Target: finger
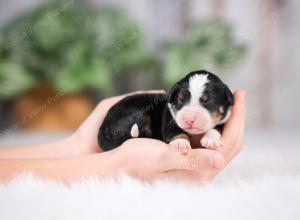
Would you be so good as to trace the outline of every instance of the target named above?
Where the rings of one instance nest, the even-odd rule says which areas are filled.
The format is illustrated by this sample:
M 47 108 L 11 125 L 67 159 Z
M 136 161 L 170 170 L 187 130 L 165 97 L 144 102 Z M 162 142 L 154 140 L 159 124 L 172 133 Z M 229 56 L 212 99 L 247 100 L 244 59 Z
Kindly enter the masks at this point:
M 235 103 L 231 111 L 231 116 L 226 124 L 225 123 L 224 129 L 222 133 L 222 138 L 227 141 L 232 139 L 236 139 L 240 134 L 243 130 L 245 123 L 245 110 L 246 112 L 245 103 L 245 92 L 240 90 L 236 92 L 235 91 L 234 97 Z
M 163 173 L 164 171 L 175 170 L 186 170 L 197 171 L 202 170 L 206 168 L 222 169 L 224 166 L 224 158 L 222 154 L 214 150 L 204 149 L 192 149 L 185 155 L 183 155 L 177 152 L 169 150 L 164 156 L 163 160 L 162 161 L 164 165 L 163 168 Z
M 200 185 L 204 184 L 210 181 L 213 177 L 204 173 L 198 171 L 182 170 L 171 170 L 160 174 L 160 178 L 162 179 L 173 180 L 177 182 L 181 182 L 186 183 Z
M 144 92 L 152 94 L 152 93 L 155 94 L 162 94 L 166 93 L 166 91 L 162 89 L 160 90 L 149 90 Z
M 214 169 L 208 168 L 210 169 L 201 170 L 201 171 L 181 170 L 171 170 L 160 174 L 162 178 L 170 179 L 179 182 L 193 183 L 199 185 L 205 184 L 212 181 L 215 176 L 220 172 L 220 169 Z
M 162 94 L 166 93 L 166 91 L 161 89 L 162 90 L 142 90 L 129 93 L 122 95 L 121 96 L 123 97 L 136 94 L 145 94 L 143 93 L 150 94 Z
M 232 115 L 228 122 L 226 124 L 224 128 L 224 130 L 222 134 L 222 141 L 225 145 L 220 151 L 222 152 L 225 158 L 225 163 L 227 164 L 240 150 L 243 144 L 244 135 L 245 121 L 246 108 L 245 107 L 245 95 L 244 91 L 237 91 L 235 94 L 235 104 L 233 107 L 232 111 Z
M 164 94 L 167 92 L 164 90 L 145 90 L 147 91 L 139 90 L 141 91 L 137 91 L 129 93 L 119 96 L 120 97 L 124 98 L 124 97 L 132 95 L 141 94 Z

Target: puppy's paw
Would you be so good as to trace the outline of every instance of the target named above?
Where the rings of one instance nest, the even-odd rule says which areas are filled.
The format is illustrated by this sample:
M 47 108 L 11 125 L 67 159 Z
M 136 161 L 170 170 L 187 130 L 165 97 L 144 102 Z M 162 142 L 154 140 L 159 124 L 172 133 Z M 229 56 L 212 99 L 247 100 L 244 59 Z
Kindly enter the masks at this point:
M 202 146 L 202 147 L 210 149 L 214 149 L 213 150 L 223 146 L 223 144 L 220 138 L 213 137 L 203 136 L 201 140 L 200 141 L 200 142 Z
M 178 152 L 182 154 L 187 154 L 190 149 L 191 149 L 191 145 L 189 141 L 185 139 L 176 139 L 169 143 L 169 144 L 170 149 L 176 150 Z

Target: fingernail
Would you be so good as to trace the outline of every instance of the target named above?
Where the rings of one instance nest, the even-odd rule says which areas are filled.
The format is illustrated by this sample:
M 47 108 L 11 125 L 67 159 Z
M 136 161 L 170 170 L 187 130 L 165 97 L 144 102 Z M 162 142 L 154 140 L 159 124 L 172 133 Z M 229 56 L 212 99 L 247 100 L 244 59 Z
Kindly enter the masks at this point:
M 222 155 L 220 154 L 214 154 L 213 156 L 212 154 L 211 162 L 211 166 L 217 169 L 222 169 L 224 166 L 224 159 Z

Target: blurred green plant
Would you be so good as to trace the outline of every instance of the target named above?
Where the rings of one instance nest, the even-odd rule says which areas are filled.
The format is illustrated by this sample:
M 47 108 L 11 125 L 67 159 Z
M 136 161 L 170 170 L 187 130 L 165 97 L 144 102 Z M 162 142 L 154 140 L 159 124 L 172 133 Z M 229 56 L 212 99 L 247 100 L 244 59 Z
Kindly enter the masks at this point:
M 6 62 L 0 62 L 0 89 L 1 87 L 0 94 L 0 98 L 7 99 L 5 98 L 9 98 L 12 96 L 17 95 L 31 88 L 35 83 L 35 79 L 29 74 L 19 65 L 14 63 Z M 9 72 L 9 74 L 5 73 Z
M 165 44 L 164 69 L 163 79 L 165 84 L 169 86 L 173 85 L 176 81 L 192 70 L 203 69 L 216 69 L 221 71 L 225 71 L 232 67 L 245 54 L 246 48 L 244 44 L 239 43 L 235 40 L 231 26 L 227 23 L 219 20 L 202 20 L 200 22 L 190 25 L 182 42 L 170 42 Z
M 132 69 L 140 69 L 144 66 L 156 64 L 151 54 L 141 47 L 141 34 L 137 24 L 120 12 L 115 10 L 106 8 L 96 9 L 88 8 L 73 1 L 55 1 L 37 8 L 28 14 L 20 17 L 2 30 L 0 38 L 0 98 L 12 98 L 33 87 L 40 83 L 47 83 L 58 91 L 62 90 L 68 93 L 80 92 L 90 88 L 97 88 L 107 95 L 112 93 L 115 79 L 124 74 L 130 74 Z

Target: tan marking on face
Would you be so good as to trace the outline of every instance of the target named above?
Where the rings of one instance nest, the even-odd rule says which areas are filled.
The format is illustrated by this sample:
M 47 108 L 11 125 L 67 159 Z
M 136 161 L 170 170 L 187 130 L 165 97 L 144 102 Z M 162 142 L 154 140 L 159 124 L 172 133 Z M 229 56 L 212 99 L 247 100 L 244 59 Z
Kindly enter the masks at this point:
M 219 107 L 219 112 L 222 113 L 224 113 L 224 107 L 222 106 Z
M 215 111 L 217 112 L 214 112 L 210 113 L 213 123 L 216 124 L 221 120 L 221 116 L 219 112 Z
M 152 137 L 151 123 L 151 119 L 149 115 L 145 115 L 143 118 L 144 126 L 145 133 L 147 137 Z

